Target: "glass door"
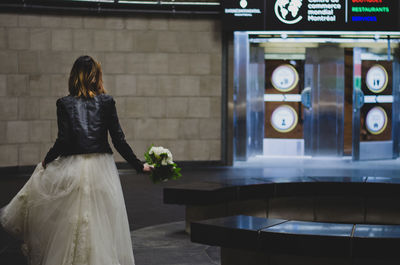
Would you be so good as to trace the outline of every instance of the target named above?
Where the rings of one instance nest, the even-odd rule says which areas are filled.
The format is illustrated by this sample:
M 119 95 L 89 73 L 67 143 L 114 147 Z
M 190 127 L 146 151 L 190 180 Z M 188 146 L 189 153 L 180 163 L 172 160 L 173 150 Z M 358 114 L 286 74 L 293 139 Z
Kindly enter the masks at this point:
M 392 54 L 380 54 L 372 52 L 365 48 L 354 48 L 353 55 L 353 69 L 354 74 L 353 93 L 353 160 L 360 160 L 385 159 L 391 159 L 397 157 L 397 130 L 396 113 L 399 111 L 397 106 L 398 82 L 393 73 L 397 72 L 398 66 L 394 62 Z
M 269 156 L 304 156 L 303 123 L 304 119 L 303 112 L 303 107 L 301 103 L 301 95 L 304 85 L 304 58 L 288 58 L 277 59 L 267 58 L 265 61 L 265 86 L 264 99 L 265 109 L 263 154 Z
M 305 107 L 304 116 L 304 129 L 305 155 L 319 157 L 324 156 L 335 157 L 339 157 L 343 156 L 344 106 L 344 49 L 338 45 L 332 44 L 320 44 L 319 48 L 306 48 L 306 59 L 304 71 L 305 79 L 305 88 L 303 92 L 303 103 Z

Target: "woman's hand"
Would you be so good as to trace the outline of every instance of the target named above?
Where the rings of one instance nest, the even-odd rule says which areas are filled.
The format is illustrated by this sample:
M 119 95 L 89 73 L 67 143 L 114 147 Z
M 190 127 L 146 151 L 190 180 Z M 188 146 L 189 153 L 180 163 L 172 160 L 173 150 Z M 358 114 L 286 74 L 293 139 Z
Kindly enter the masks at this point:
M 146 163 L 145 163 L 143 168 L 143 172 L 147 173 L 145 172 L 151 172 L 154 168 L 154 167 L 149 165 Z

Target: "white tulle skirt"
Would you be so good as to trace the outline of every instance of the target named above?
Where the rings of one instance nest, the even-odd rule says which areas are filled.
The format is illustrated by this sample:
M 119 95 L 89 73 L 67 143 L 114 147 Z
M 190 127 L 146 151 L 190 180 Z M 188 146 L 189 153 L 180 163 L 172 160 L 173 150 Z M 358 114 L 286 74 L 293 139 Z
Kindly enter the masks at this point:
M 127 215 L 118 172 L 112 154 L 85 154 L 58 158 L 44 169 L 40 162 L 36 167 L 31 177 L 25 185 L 6 207 L 0 211 L 0 222 L 6 230 L 23 240 L 26 254 L 31 265 L 134 265 L 134 259 Z

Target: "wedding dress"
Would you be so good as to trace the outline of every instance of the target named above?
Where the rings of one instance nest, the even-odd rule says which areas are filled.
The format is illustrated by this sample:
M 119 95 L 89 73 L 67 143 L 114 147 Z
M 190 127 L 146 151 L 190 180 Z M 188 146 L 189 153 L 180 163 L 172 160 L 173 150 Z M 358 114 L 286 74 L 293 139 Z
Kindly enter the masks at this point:
M 106 153 L 96 153 L 62 156 L 52 162 L 45 168 L 39 163 L 28 181 L 8 205 L 0 211 L 0 222 L 6 230 L 22 239 L 24 243 L 23 248 L 31 265 L 134 265 L 134 260 L 127 216 L 121 185 L 117 169 L 112 154 Z

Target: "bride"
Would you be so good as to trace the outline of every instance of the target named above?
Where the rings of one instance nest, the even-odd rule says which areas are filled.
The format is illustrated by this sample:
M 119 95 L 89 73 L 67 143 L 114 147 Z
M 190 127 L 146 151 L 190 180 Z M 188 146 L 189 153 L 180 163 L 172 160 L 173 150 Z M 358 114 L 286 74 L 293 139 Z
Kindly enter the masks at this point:
M 152 169 L 138 159 L 126 141 L 118 119 L 114 99 L 106 93 L 102 83 L 102 72 L 100 64 L 89 56 L 81 56 L 74 62 L 69 79 L 69 95 L 57 100 L 58 137 L 54 145 L 47 154 L 43 162 L 38 164 L 29 180 L 19 192 L 0 213 L 0 222 L 6 230 L 23 240 L 23 250 L 31 265 L 134 265 L 134 259 L 126 210 L 118 173 L 108 141 L 108 132 L 117 151 L 139 172 L 148 172 Z

